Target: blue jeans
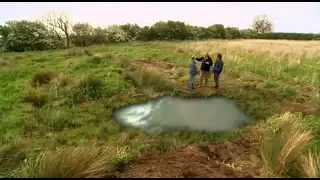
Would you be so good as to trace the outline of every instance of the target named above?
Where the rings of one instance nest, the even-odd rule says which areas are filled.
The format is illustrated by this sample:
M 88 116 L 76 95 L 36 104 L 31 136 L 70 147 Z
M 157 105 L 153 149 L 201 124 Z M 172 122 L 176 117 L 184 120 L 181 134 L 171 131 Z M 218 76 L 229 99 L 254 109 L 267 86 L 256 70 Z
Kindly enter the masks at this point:
M 195 79 L 196 75 L 189 74 L 189 89 L 195 88 Z

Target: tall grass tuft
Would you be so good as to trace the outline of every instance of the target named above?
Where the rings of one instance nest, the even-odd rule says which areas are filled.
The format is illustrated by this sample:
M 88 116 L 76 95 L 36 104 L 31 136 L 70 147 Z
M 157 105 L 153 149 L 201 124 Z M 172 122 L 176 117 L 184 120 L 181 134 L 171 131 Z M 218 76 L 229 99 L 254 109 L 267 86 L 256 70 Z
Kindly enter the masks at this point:
M 264 164 L 263 169 L 264 173 L 269 177 L 291 177 L 302 176 L 298 173 L 297 175 L 297 164 L 298 160 L 303 154 L 307 152 L 308 148 L 312 145 L 313 141 L 313 136 L 311 131 L 307 130 L 305 126 L 297 121 L 293 119 L 290 113 L 286 113 L 285 115 L 281 117 L 274 127 L 275 128 L 271 128 L 265 132 L 264 137 L 262 143 L 261 151 Z
M 145 68 L 141 68 L 131 72 L 124 72 L 123 74 L 124 78 L 132 81 L 135 86 L 142 88 L 151 87 L 155 89 L 156 90 L 162 91 L 163 90 L 169 90 L 169 91 L 174 89 L 174 87 L 167 79 L 157 72 L 150 69 Z
M 43 153 L 36 158 L 35 159 L 26 161 L 22 166 L 21 170 L 15 173 L 15 177 L 28 178 L 99 178 L 106 177 L 109 169 L 110 171 L 108 164 L 113 153 L 109 153 L 112 151 L 98 149 L 86 148 L 75 148 L 67 147 L 69 148 L 64 148 L 54 151 L 48 151 Z
M 320 153 L 315 151 L 309 151 L 308 154 L 304 155 L 300 158 L 299 164 L 303 177 L 312 178 L 320 178 Z

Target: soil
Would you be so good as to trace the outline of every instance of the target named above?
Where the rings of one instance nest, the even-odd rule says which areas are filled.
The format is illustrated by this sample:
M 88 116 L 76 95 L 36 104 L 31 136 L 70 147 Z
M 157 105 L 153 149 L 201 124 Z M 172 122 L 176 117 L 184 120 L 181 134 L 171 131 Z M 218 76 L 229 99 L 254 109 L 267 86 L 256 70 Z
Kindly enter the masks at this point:
M 244 139 L 239 137 L 225 142 L 220 142 L 210 145 L 188 146 L 174 152 L 162 153 L 142 156 L 130 165 L 125 166 L 121 171 L 116 174 L 116 178 L 194 178 L 255 178 L 260 176 L 260 171 L 261 163 L 259 155 L 259 145 L 257 135 L 249 132 L 245 137 L 251 136 L 251 139 L 248 138 Z

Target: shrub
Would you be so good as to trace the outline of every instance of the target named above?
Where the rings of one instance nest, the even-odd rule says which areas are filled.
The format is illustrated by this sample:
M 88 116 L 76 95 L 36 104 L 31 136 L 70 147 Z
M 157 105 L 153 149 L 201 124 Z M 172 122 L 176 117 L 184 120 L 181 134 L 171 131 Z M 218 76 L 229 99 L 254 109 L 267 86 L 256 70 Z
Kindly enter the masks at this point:
M 129 36 L 125 33 L 121 27 L 122 26 L 116 25 L 113 25 L 109 26 L 106 30 L 106 36 L 108 41 L 111 42 L 116 42 L 116 43 L 120 42 L 124 42 L 129 41 Z

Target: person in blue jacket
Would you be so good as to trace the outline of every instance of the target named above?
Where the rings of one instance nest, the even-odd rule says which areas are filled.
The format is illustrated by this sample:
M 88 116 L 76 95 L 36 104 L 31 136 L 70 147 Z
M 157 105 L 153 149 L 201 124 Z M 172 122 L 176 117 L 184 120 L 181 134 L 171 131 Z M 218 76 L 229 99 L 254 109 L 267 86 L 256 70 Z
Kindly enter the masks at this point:
M 213 70 L 215 85 L 216 83 L 215 88 L 219 88 L 219 78 L 221 73 L 223 69 L 224 64 L 222 60 L 222 56 L 221 54 L 217 54 L 217 58 L 214 64 Z
M 207 52 L 205 52 L 203 57 L 197 58 L 195 59 L 200 62 L 201 62 L 201 66 L 200 68 L 201 72 L 200 79 L 200 87 L 201 87 L 203 83 L 203 78 L 205 81 L 205 86 L 208 87 L 208 85 L 207 85 L 210 74 L 210 69 L 213 64 L 213 62 L 211 58 Z
M 196 57 L 194 56 L 192 56 L 192 58 L 190 62 L 189 69 L 189 88 L 190 90 L 195 89 L 195 78 L 198 73 L 199 73 L 196 62 Z

